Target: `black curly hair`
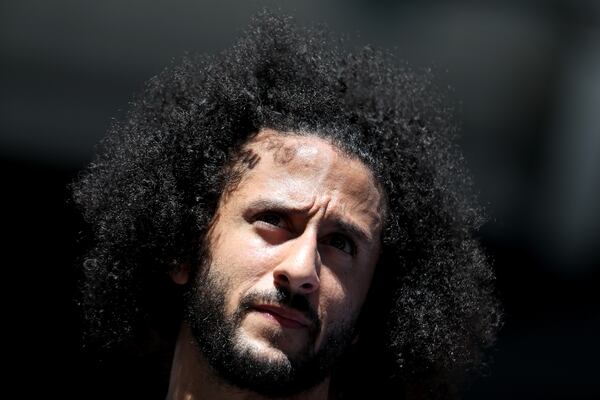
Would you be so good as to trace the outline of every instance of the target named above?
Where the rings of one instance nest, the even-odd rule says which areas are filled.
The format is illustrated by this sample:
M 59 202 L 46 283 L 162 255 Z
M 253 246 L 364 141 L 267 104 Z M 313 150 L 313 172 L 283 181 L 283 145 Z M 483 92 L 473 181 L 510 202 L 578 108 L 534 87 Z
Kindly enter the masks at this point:
M 492 270 L 474 234 L 484 221 L 482 209 L 477 204 L 463 159 L 455 143 L 458 130 L 454 111 L 428 71 L 416 73 L 395 60 L 392 55 L 367 47 L 350 51 L 342 40 L 333 39 L 323 28 L 298 28 L 290 18 L 264 12 L 258 15 L 237 44 L 217 56 L 188 57 L 151 79 L 122 122 L 114 122 L 95 159 L 72 185 L 73 198 L 90 227 L 91 249 L 82 260 L 81 303 L 90 338 L 109 346 L 148 330 L 171 334 L 180 326 L 182 291 L 172 283 L 167 273 L 182 264 L 197 265 L 200 245 L 220 198 L 232 179 L 230 166 L 247 139 L 264 127 L 284 132 L 309 132 L 327 139 L 344 151 L 355 156 L 372 170 L 387 197 L 387 213 L 382 236 L 382 254 L 360 322 L 361 339 L 351 355 L 360 364 L 344 363 L 347 374 L 403 384 L 406 393 L 436 397 L 449 396 L 461 373 L 482 364 L 482 351 L 493 343 L 502 317 L 494 292 Z

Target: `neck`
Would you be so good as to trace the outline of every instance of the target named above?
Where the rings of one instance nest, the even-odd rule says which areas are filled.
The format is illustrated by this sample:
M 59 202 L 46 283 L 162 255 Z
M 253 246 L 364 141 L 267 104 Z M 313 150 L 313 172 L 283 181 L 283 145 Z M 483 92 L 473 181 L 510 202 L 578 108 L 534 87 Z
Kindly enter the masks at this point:
M 167 400 L 191 400 L 212 399 L 253 400 L 265 399 L 265 397 L 251 391 L 234 387 L 221 379 L 208 363 L 195 344 L 190 329 L 187 324 L 183 323 L 176 344 L 170 377 Z M 328 399 L 330 378 L 328 377 L 320 384 L 306 391 L 287 398 L 291 400 L 314 399 Z

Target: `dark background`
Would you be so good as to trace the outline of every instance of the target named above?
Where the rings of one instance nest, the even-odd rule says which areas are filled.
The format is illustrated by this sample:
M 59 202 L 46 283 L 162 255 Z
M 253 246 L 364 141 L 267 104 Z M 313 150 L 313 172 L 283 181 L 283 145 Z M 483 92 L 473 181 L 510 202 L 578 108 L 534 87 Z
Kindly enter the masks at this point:
M 486 376 L 468 388 L 466 399 L 503 399 L 600 398 L 600 311 L 600 124 L 600 1 L 368 1 L 364 0 L 310 1 L 119 1 L 17 0 L 0 2 L 0 162 L 2 178 L 4 301 L 5 364 L 11 372 L 7 390 L 17 390 L 21 397 L 101 398 L 104 386 L 142 382 L 137 393 L 139 398 L 161 384 L 153 381 L 152 365 L 97 364 L 97 354 L 81 348 L 80 323 L 73 299 L 77 269 L 73 259 L 80 251 L 75 242 L 82 225 L 76 213 L 68 207 L 66 186 L 89 161 L 113 117 L 122 116 L 133 93 L 140 91 L 145 81 L 187 52 L 214 52 L 230 45 L 260 7 L 275 4 L 303 21 L 325 21 L 338 33 L 360 33 L 361 41 L 392 48 L 414 68 L 433 66 L 440 81 L 451 85 L 462 105 L 463 131 L 462 144 L 483 201 L 493 218 L 480 233 L 497 270 L 499 292 L 506 310 L 506 320 Z

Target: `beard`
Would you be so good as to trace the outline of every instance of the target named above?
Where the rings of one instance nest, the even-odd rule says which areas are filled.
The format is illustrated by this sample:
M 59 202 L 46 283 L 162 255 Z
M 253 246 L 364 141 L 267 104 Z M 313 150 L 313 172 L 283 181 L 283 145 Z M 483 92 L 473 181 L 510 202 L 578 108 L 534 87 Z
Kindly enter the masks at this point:
M 199 350 L 219 376 L 231 385 L 270 397 L 287 396 L 302 392 L 315 386 L 325 379 L 338 361 L 349 348 L 355 335 L 355 317 L 336 324 L 325 338 L 319 350 L 315 351 L 315 343 L 320 330 L 320 319 L 304 295 L 292 295 L 288 289 L 274 287 L 272 291 L 248 293 L 242 297 L 234 314 L 230 316 L 226 316 L 226 300 L 231 289 L 226 279 L 214 276 L 220 269 L 211 262 L 205 262 L 191 282 L 185 296 L 185 317 Z M 312 322 L 306 346 L 294 356 L 281 352 L 278 357 L 268 357 L 241 336 L 240 327 L 243 317 L 258 303 L 278 304 L 302 312 Z

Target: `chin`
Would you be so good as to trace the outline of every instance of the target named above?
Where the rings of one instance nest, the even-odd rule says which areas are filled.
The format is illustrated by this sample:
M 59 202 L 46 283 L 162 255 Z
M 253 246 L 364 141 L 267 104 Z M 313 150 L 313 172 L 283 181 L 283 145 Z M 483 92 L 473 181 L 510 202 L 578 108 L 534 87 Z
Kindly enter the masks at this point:
M 290 350 L 283 349 L 274 344 L 270 338 L 258 338 L 252 337 L 242 332 L 235 341 L 235 350 L 239 352 L 248 354 L 258 361 L 286 365 L 290 365 L 290 358 L 294 358 Z
M 278 328 L 256 324 L 252 321 L 247 321 L 247 323 L 238 328 L 235 339 L 236 347 L 244 348 L 249 350 L 256 354 L 264 354 L 268 357 L 278 357 L 293 358 L 302 355 L 306 357 L 313 353 L 308 335 L 301 334 L 294 332 L 285 332 Z

